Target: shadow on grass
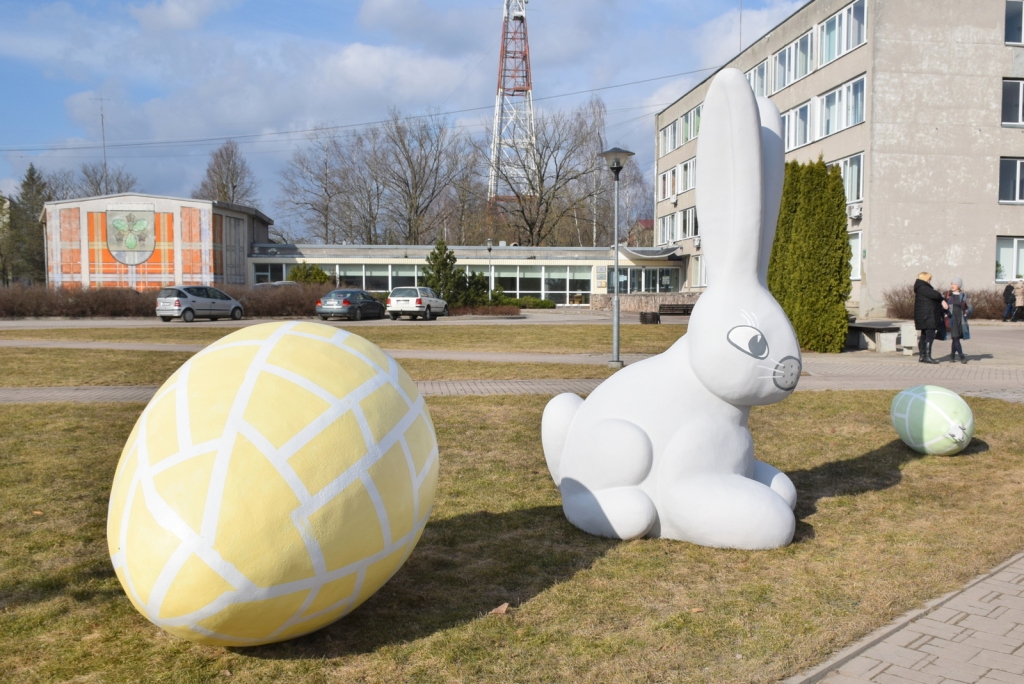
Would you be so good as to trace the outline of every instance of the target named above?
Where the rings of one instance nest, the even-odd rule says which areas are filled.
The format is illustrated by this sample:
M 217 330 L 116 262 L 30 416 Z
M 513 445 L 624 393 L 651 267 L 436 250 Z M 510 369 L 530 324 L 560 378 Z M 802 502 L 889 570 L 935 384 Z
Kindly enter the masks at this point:
M 851 459 L 826 463 L 810 469 L 787 472 L 797 489 L 798 494 L 796 510 L 797 526 L 794 543 L 815 537 L 814 527 L 804 520 L 817 512 L 817 503 L 819 499 L 861 494 L 872 491 L 881 491 L 895 486 L 902 481 L 902 468 L 906 463 L 925 457 L 906 446 L 901 440 L 896 439 L 880 448 Z M 989 444 L 975 437 L 965 450 L 952 458 L 968 456 L 989 451 Z
M 477 619 L 507 601 L 513 608 L 588 568 L 619 541 L 586 535 L 567 522 L 560 506 L 545 506 L 502 513 L 478 512 L 430 522 L 414 552 L 400 571 L 363 605 L 339 621 L 312 634 L 279 644 L 234 650 L 243 655 L 265 659 L 331 658 L 370 652 L 387 645 L 405 643 Z

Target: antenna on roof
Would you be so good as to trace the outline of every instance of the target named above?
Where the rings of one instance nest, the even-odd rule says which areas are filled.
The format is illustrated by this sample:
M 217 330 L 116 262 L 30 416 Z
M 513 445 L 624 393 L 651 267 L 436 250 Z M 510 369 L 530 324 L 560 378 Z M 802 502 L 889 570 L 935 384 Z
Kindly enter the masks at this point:
M 98 97 L 91 100 L 100 102 L 101 130 L 103 153 L 103 195 L 108 194 L 109 188 L 108 173 L 107 152 L 105 138 L 105 125 L 104 102 L 106 98 Z

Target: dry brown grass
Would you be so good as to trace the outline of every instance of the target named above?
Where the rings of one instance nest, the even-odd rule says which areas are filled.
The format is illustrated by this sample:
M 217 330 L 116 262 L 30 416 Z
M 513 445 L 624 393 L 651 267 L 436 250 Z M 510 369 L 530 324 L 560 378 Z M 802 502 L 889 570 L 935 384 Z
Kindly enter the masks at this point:
M 773 682 L 799 671 L 903 612 L 954 588 L 1024 547 L 1024 440 L 1019 429 L 1019 405 L 971 398 L 979 431 L 968 454 L 952 458 L 918 456 L 896 441 L 887 420 L 891 392 L 806 392 L 775 406 L 755 410 L 751 423 L 759 455 L 788 471 L 799 489 L 797 542 L 784 549 L 767 552 L 723 551 L 663 540 L 615 542 L 588 536 L 566 523 L 540 451 L 538 426 L 545 397 L 461 397 L 430 399 L 443 459 L 435 512 L 409 562 L 378 594 L 347 618 L 310 636 L 267 647 L 236 651 L 197 646 L 165 635 L 133 611 L 109 568 L 103 531 L 109 485 L 119 450 L 142 406 L 98 405 L 0 406 L 0 494 L 0 669 L 13 681 L 273 682 L 418 681 Z M 506 600 L 513 607 L 505 617 L 486 613 Z
M 407 325 L 389 324 L 346 328 L 386 349 L 428 349 L 470 351 L 564 353 L 611 353 L 611 326 L 570 324 L 496 325 Z M 230 329 L 219 327 L 206 327 L 202 323 L 189 325 L 169 324 L 165 327 L 127 328 L 79 328 L 6 330 L 0 331 L 0 339 L 26 339 L 209 344 L 230 333 Z M 687 331 L 686 325 L 624 325 L 621 329 L 621 352 L 625 354 L 637 353 L 654 354 L 665 350 Z
M 160 385 L 193 354 L 188 353 L 170 352 L 135 352 L 131 351 L 4 348 L 0 351 L 0 387 L 110 386 L 131 385 Z
M 191 353 L 59 349 L 5 348 L 0 351 L 0 387 L 36 387 L 160 385 L 190 357 Z M 503 363 L 409 359 L 399 359 L 399 363 L 416 380 L 605 379 L 614 372 L 602 365 L 530 363 Z

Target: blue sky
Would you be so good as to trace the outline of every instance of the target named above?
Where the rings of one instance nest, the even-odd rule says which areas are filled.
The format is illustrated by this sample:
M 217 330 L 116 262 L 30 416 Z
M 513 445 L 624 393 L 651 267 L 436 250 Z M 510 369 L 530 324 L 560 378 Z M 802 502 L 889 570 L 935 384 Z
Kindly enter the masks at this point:
M 104 98 L 109 159 L 136 175 L 144 192 L 186 196 L 203 175 L 209 153 L 222 139 L 245 134 L 302 130 L 320 123 L 339 125 L 380 120 L 391 106 L 411 115 L 435 108 L 447 111 L 484 107 L 453 116 L 475 133 L 489 125 L 495 92 L 502 0 L 291 0 L 163 0 L 131 2 L 12 2 L 0 0 L 0 194 L 10 194 L 30 161 L 43 169 L 70 168 L 103 158 L 100 149 L 61 149 L 100 141 L 99 96 Z M 542 98 L 714 66 L 735 55 L 738 44 L 738 0 L 531 0 L 527 10 L 537 111 L 577 106 L 590 96 Z M 609 111 L 608 142 L 635 149 L 644 168 L 653 168 L 653 114 L 704 76 L 700 74 L 601 91 Z M 279 171 L 302 136 L 271 136 L 239 140 L 259 179 L 261 204 L 272 216 Z M 801 5 L 805 0 L 744 0 L 744 44 L 748 44 Z M 161 142 L 143 147 L 113 147 L 127 141 Z M 211 137 L 209 144 L 162 143 Z

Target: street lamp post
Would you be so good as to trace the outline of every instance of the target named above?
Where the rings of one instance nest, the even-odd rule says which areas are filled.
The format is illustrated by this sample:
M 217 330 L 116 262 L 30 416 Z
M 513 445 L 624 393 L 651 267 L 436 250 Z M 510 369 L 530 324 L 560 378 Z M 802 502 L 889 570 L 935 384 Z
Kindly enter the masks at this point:
M 619 196 L 619 176 L 626 162 L 635 153 L 615 147 L 597 155 L 606 161 L 610 170 L 614 175 L 615 180 L 614 193 L 613 224 L 614 276 L 613 303 L 613 320 L 612 359 L 607 365 L 612 368 L 621 368 L 625 365 L 620 359 L 620 313 L 619 290 L 620 275 L 619 270 L 619 222 L 618 218 Z
M 488 264 L 488 302 L 492 301 L 493 281 L 493 271 L 491 259 L 491 255 L 493 244 L 492 238 L 487 238 Z

